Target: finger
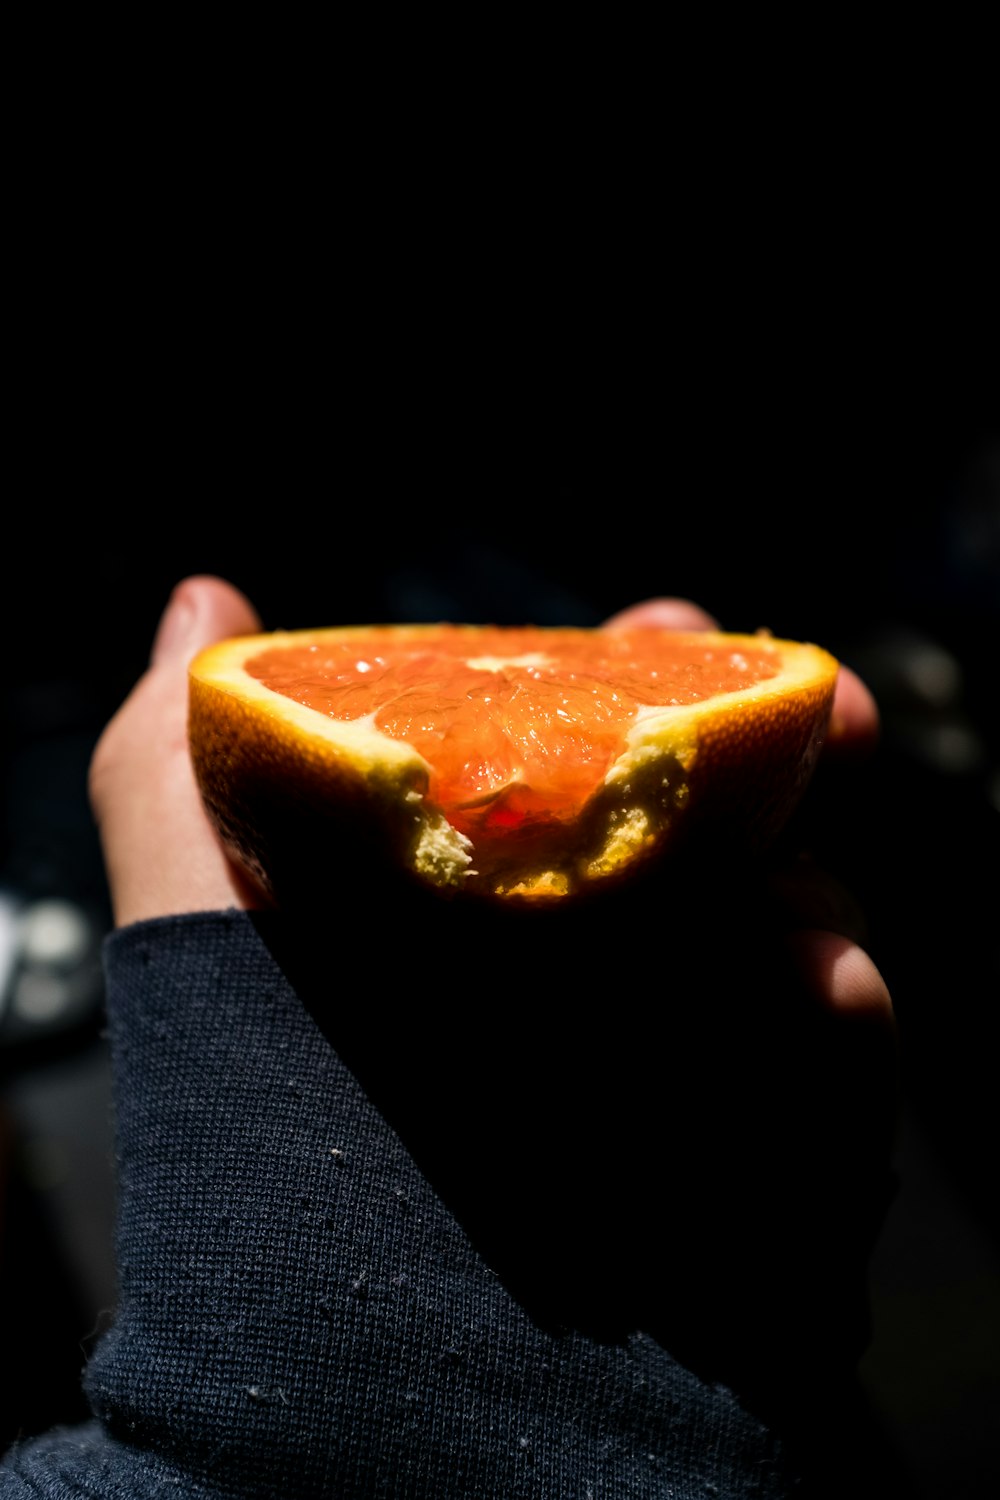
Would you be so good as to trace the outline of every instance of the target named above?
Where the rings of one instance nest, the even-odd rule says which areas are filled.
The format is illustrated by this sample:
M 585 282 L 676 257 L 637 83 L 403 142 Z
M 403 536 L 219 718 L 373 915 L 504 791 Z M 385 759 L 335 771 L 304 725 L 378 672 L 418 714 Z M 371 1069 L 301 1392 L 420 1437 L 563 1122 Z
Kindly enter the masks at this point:
M 864 758 L 876 748 L 880 735 L 880 718 L 877 703 L 868 687 L 854 671 L 842 663 L 839 671 L 829 728 L 824 748 L 828 755 L 843 758 Z
M 683 630 L 708 630 L 720 628 L 716 619 L 694 602 L 681 598 L 664 598 L 651 599 L 637 603 L 617 613 L 604 622 L 603 628 L 610 630 L 621 630 L 639 627 L 656 627 Z
M 188 911 L 261 905 L 261 897 L 226 857 L 206 817 L 193 774 L 187 744 L 188 664 L 198 649 L 226 636 L 257 632 L 261 622 L 249 601 L 225 580 L 196 575 L 179 583 L 171 596 L 154 640 L 150 667 L 103 732 L 92 759 L 89 784 L 91 805 L 98 824 L 116 925 Z
M 786 939 L 787 948 L 808 990 L 825 1010 L 839 1017 L 868 1022 L 889 1034 L 895 1035 L 895 1019 L 890 993 L 883 977 L 872 959 L 858 944 L 840 933 L 815 928 L 791 932 Z
M 829 1093 L 830 1126 L 846 1160 L 857 1160 L 859 1183 L 867 1163 L 877 1165 L 891 1149 L 897 1122 L 898 1082 L 898 1035 L 891 997 L 882 975 L 866 951 L 846 937 L 820 930 L 793 933 L 786 939 L 788 955 L 806 990 L 817 1004 L 819 1052 L 815 1060 L 817 1099 L 822 1097 L 818 1085 L 824 1074 Z M 876 1195 L 872 1206 L 877 1209 L 882 1200 Z

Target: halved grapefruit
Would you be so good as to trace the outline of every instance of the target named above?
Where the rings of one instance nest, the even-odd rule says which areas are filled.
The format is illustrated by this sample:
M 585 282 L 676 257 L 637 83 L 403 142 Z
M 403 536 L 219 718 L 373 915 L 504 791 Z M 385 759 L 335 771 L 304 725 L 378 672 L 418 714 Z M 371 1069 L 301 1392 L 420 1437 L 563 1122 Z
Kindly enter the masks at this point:
M 630 877 L 700 827 L 711 826 L 750 847 L 767 847 L 802 797 L 826 733 L 838 670 L 837 659 L 816 645 L 755 635 L 643 627 L 623 630 L 441 623 L 284 631 L 231 639 L 202 650 L 190 667 L 189 741 L 195 773 L 207 811 L 229 851 L 278 902 L 346 871 L 363 880 L 377 868 L 402 872 L 442 892 L 535 902 L 576 897 Z

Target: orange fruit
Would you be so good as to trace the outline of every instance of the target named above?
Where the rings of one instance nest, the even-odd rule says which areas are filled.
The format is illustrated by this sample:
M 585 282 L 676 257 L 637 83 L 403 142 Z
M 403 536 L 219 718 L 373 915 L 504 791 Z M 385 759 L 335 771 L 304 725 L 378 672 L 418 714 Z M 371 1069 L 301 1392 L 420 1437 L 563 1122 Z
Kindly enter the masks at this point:
M 534 901 L 575 898 L 637 873 L 700 829 L 712 829 L 751 849 L 769 845 L 803 795 L 825 735 L 838 671 L 836 659 L 817 645 L 757 635 L 644 628 L 618 630 L 443 624 L 358 626 L 268 633 L 228 640 L 201 651 L 190 667 L 189 740 L 195 774 L 207 811 L 228 849 L 279 902 L 336 878 L 365 881 L 379 871 L 398 871 L 442 892 Z

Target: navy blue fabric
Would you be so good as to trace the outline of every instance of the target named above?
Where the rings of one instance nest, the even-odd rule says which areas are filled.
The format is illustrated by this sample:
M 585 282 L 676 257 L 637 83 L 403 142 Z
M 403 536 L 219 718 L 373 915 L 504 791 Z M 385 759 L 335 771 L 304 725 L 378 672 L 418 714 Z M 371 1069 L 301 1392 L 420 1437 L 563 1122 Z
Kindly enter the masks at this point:
M 798 1495 L 795 1470 L 773 1432 L 724 1385 L 700 1379 L 642 1327 L 613 1338 L 539 1320 L 477 1249 L 292 985 L 258 919 L 219 912 L 139 924 L 109 936 L 105 954 L 117 1125 L 119 1308 L 84 1374 L 94 1422 L 16 1445 L 0 1465 L 1 1497 L 181 1497 L 234 1500 L 382 1497 L 393 1500 L 684 1500 Z M 377 977 L 355 972 L 349 994 L 378 1006 Z

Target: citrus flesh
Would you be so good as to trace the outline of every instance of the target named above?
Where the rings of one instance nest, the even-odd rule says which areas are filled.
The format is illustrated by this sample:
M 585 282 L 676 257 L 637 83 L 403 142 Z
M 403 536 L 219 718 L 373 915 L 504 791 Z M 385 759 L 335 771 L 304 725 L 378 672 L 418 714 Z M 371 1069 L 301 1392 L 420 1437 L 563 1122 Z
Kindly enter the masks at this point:
M 437 624 L 345 627 L 244 637 L 208 648 L 192 663 L 189 736 L 195 770 L 207 808 L 230 850 L 264 885 L 280 896 L 284 868 L 308 854 L 317 869 L 317 841 L 329 840 L 326 856 L 336 863 L 360 839 L 430 885 L 452 891 L 529 898 L 573 895 L 658 853 L 687 821 L 707 810 L 765 842 L 776 833 L 805 789 L 826 730 L 837 672 L 837 660 L 817 646 L 753 635 L 643 628 L 630 630 Z

